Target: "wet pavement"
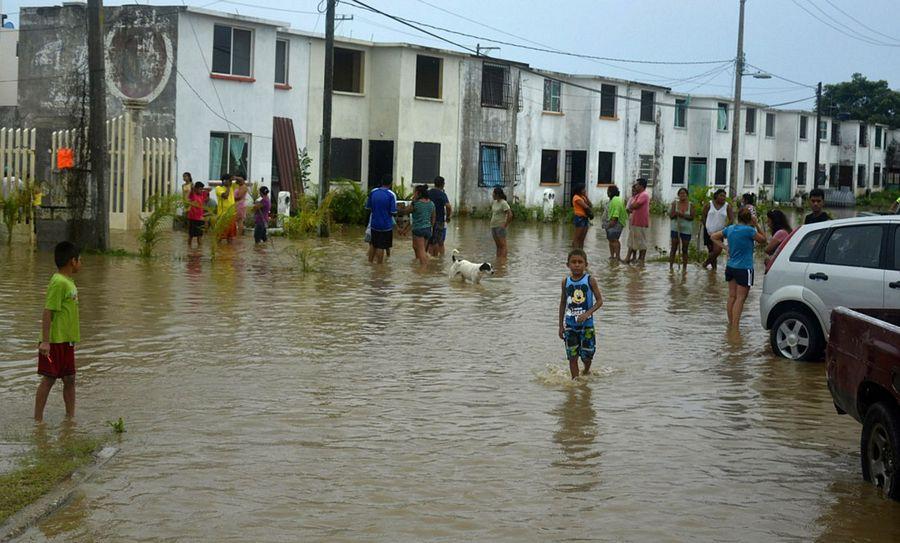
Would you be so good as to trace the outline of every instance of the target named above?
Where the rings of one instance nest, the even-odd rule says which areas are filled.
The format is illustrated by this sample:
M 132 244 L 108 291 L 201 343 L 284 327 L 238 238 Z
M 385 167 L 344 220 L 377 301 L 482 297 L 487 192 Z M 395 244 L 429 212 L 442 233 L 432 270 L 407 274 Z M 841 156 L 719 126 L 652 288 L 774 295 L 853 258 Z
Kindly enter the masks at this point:
M 413 264 L 409 239 L 398 239 L 392 260 L 381 269 L 366 265 L 361 230 L 347 229 L 327 241 L 291 242 L 278 238 L 266 249 L 253 249 L 251 236 L 221 249 L 213 262 L 207 252 L 188 252 L 180 232 L 161 245 L 157 260 L 88 256 L 78 277 L 83 343 L 78 350 L 78 418 L 80 430 L 105 432 L 104 421 L 123 416 L 127 426 L 119 454 L 70 505 L 26 534 L 24 541 L 572 541 L 897 541 L 900 537 L 900 507 L 860 480 L 857 422 L 834 412 L 821 363 L 796 363 L 773 357 L 757 318 L 761 283 L 752 289 L 739 333 L 725 329 L 725 278 L 691 265 L 685 274 L 651 262 L 642 268 L 609 263 L 601 229 L 590 229 L 586 249 L 606 303 L 597 315 L 597 373 L 584 382 L 570 383 L 555 320 L 571 227 L 514 224 L 509 231 L 510 260 L 480 286 L 447 282 L 447 261 L 434 261 L 424 271 Z M 0 247 L 0 435 L 28 435 L 35 386 L 34 353 L 44 289 L 52 271 L 52 255 Z M 494 259 L 487 221 L 451 222 L 447 244 L 471 260 Z M 318 246 L 316 272 L 301 273 L 296 252 Z M 63 412 L 59 390 L 47 402 L 50 431 L 57 431 Z M 668 223 L 654 218 L 656 245 L 667 245 Z

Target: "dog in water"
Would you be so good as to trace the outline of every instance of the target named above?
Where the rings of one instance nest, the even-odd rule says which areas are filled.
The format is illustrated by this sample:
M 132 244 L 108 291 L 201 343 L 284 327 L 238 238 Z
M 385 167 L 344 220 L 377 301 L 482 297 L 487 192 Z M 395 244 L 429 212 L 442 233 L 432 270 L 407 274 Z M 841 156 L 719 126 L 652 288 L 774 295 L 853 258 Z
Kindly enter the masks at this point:
M 449 276 L 451 280 L 458 277 L 475 283 L 479 283 L 482 277 L 486 275 L 493 275 L 494 271 L 492 266 L 489 262 L 479 263 L 474 263 L 459 257 L 459 251 L 455 249 L 452 254 L 452 263 L 450 269 Z

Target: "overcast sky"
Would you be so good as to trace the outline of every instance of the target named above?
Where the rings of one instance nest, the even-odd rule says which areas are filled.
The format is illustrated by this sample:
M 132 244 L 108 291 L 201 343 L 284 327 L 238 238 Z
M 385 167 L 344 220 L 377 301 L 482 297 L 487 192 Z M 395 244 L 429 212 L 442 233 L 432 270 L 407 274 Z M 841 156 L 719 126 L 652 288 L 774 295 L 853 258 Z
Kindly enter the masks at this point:
M 485 38 L 481 39 L 455 35 L 437 29 L 432 31 L 467 47 L 491 45 L 489 39 L 594 56 L 654 61 L 709 61 L 734 59 L 740 0 L 363 0 L 366 4 L 393 15 Z M 844 81 L 855 71 L 874 79 L 885 79 L 895 89 L 900 81 L 900 28 L 891 23 L 900 20 L 900 0 L 746 0 L 745 49 L 747 62 L 784 78 L 807 85 Z M 682 92 L 731 96 L 734 70 L 730 64 L 664 65 L 599 61 L 527 50 L 505 45 L 489 54 L 528 63 L 535 67 L 571 73 L 597 74 L 669 86 Z M 189 5 L 286 22 L 294 29 L 324 32 L 324 16 L 316 13 L 321 0 L 243 0 L 239 1 L 185 0 Z M 450 45 L 387 18 L 358 8 L 350 1 L 339 2 L 338 15 L 352 15 L 354 20 L 339 22 L 336 34 L 379 41 L 406 42 L 456 49 Z M 744 98 L 771 104 L 813 97 L 814 90 L 778 78 L 759 80 L 748 77 L 744 80 Z M 18 11 L 21 5 L 52 5 L 61 3 L 43 0 L 0 0 L 0 4 L 18 27 Z M 140 4 L 177 5 L 181 2 L 140 0 Z M 787 107 L 811 108 L 810 99 Z M 106 5 L 135 3 L 107 0 Z

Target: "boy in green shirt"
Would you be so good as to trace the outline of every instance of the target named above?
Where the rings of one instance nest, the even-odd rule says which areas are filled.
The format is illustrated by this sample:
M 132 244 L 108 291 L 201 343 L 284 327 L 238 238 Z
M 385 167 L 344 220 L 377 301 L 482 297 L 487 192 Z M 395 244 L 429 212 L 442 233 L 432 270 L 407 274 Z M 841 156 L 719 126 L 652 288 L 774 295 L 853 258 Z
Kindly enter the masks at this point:
M 71 277 L 81 269 L 80 251 L 72 242 L 65 241 L 57 244 L 54 251 L 54 258 L 58 271 L 52 277 L 47 289 L 45 305 L 42 316 L 41 339 L 39 346 L 38 373 L 43 377 L 36 392 L 34 416 L 36 422 L 42 422 L 44 408 L 50 392 L 57 378 L 63 379 L 63 395 L 67 419 L 73 419 L 75 411 L 75 370 L 74 344 L 80 341 L 80 329 L 77 288 Z

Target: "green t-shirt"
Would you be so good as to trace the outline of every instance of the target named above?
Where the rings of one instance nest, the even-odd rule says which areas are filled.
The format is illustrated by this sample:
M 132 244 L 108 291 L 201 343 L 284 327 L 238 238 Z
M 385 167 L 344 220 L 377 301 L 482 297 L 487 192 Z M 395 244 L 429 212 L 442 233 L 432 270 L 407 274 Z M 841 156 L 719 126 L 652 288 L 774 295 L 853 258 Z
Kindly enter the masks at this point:
M 77 287 L 71 278 L 56 272 L 51 278 L 46 294 L 45 309 L 50 310 L 52 314 L 49 343 L 74 343 L 80 341 L 80 328 L 78 304 Z
M 415 230 L 428 229 L 432 228 L 431 218 L 435 210 L 434 202 L 417 200 L 413 202 L 412 221 L 412 229 Z
M 511 208 L 506 200 L 494 200 L 492 204 L 492 211 L 490 223 L 490 228 L 502 227 L 506 223 L 507 217 L 507 212 Z
M 610 221 L 614 218 L 618 220 L 618 224 L 624 226 L 627 222 L 627 214 L 624 202 L 621 196 L 615 196 L 610 200 L 608 208 L 608 220 Z

